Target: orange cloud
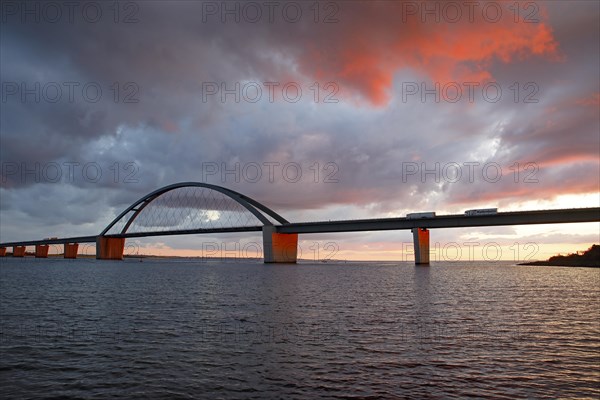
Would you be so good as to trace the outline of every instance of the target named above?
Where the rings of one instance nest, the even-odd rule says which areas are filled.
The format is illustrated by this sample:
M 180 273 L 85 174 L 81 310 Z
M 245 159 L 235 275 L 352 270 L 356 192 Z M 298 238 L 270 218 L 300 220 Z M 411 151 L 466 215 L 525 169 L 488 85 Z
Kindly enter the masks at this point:
M 344 4 L 344 19 L 333 29 L 320 33 L 305 57 L 298 62 L 307 75 L 336 79 L 342 88 L 358 93 L 376 105 L 385 105 L 389 99 L 389 92 L 395 72 L 406 67 L 419 71 L 433 81 L 444 83 L 454 81 L 483 82 L 492 78 L 491 67 L 494 62 L 510 63 L 533 56 L 546 57 L 552 60 L 560 60 L 558 45 L 549 26 L 541 20 L 546 14 L 540 12 L 540 23 L 515 22 L 513 12 L 508 8 L 512 3 L 499 3 L 503 8 L 503 17 L 497 22 L 491 22 L 482 16 L 482 12 L 475 12 L 471 21 L 466 14 L 456 22 L 436 22 L 431 18 L 422 23 L 420 16 L 407 16 L 402 2 L 380 2 L 368 4 L 358 2 Z M 433 4 L 439 2 L 415 2 Z
M 595 93 L 590 96 L 589 97 L 576 100 L 576 104 L 585 106 L 589 106 L 596 107 L 600 106 L 600 93 Z

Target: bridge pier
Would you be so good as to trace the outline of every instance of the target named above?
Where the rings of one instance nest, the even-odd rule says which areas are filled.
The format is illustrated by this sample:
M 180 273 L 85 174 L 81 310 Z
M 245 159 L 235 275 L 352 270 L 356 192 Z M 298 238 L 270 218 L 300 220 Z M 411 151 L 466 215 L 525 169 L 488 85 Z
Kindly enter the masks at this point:
M 13 246 L 13 257 L 23 257 L 25 256 L 26 246 Z
M 415 265 L 428 265 L 430 260 L 430 251 L 429 230 L 425 228 L 412 228 L 414 248 L 415 260 Z
M 96 243 L 96 259 L 111 260 L 123 260 L 124 249 L 125 243 L 125 238 L 115 238 L 102 236 L 98 236 Z
M 35 258 L 47 258 L 48 256 L 49 249 L 49 245 L 36 245 L 35 248 Z
M 65 243 L 64 246 L 64 258 L 67 259 L 76 259 L 79 245 L 78 243 Z
M 276 227 L 264 225 L 262 230 L 263 234 L 263 241 L 264 263 L 297 263 L 298 234 L 284 234 L 276 232 Z
M 7 251 L 6 247 L 0 247 L 0 257 L 5 257 L 6 255 L 6 251 Z

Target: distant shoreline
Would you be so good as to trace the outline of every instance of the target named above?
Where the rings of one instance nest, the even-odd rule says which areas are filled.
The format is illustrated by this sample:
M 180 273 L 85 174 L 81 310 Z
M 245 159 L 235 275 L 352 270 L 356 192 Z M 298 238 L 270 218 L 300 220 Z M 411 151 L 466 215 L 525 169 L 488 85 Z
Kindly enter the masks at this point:
M 600 264 L 593 265 L 589 264 L 577 264 L 555 263 L 551 263 L 547 260 L 545 261 L 536 261 L 524 263 L 519 263 L 516 265 L 531 266 L 541 266 L 564 267 L 570 267 L 591 268 L 600 268 Z
M 560 255 L 554 256 L 545 261 L 536 261 L 518 264 L 518 265 L 541 266 L 551 266 L 574 267 L 581 267 L 600 268 L 600 245 L 593 245 L 582 254 L 575 253 L 564 256 Z

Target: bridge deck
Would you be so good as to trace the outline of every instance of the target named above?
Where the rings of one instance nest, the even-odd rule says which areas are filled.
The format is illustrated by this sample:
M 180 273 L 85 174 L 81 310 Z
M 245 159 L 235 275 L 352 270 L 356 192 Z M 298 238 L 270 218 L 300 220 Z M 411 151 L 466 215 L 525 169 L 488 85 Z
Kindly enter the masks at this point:
M 462 214 L 456 215 L 445 215 L 428 218 L 411 219 L 407 218 L 391 218 L 308 222 L 283 224 L 276 227 L 278 233 L 313 233 L 399 230 L 417 228 L 451 228 L 514 225 L 565 223 L 596 222 L 600 221 L 600 207 L 594 208 L 564 209 L 528 211 L 503 212 L 491 215 L 466 216 Z M 110 237 L 127 238 L 196 234 L 261 231 L 263 226 L 252 226 L 248 227 L 180 230 L 132 233 L 117 235 L 106 235 Z M 0 247 L 19 246 L 30 246 L 44 244 L 86 243 L 96 243 L 97 235 L 80 237 L 62 238 L 0 243 Z
M 95 243 L 97 236 L 84 236 L 82 237 L 59 238 L 53 239 L 47 239 L 27 241 L 0 243 L 0 247 L 23 246 L 29 246 L 49 244 L 49 245 L 54 244 L 80 243 Z
M 356 220 L 310 222 L 298 223 L 292 223 L 281 226 L 276 230 L 280 233 L 314 233 L 337 232 L 375 231 L 384 230 L 397 230 L 417 228 L 453 228 L 491 226 L 539 224 L 566 223 L 593 222 L 600 221 L 600 208 L 582 208 L 580 209 L 564 209 L 528 211 L 503 212 L 491 215 L 466 216 L 462 214 L 456 215 L 445 215 L 428 218 L 411 219 L 405 218 L 366 219 Z

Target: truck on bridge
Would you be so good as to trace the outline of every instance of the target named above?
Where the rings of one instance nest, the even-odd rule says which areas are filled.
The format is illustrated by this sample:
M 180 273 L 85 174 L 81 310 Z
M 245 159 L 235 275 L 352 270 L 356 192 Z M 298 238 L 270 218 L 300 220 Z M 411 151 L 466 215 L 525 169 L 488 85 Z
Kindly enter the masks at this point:
M 486 208 L 482 209 L 476 209 L 466 210 L 464 214 L 467 216 L 488 215 L 493 215 L 498 213 L 498 209 L 496 208 Z
M 409 219 L 431 218 L 433 218 L 437 215 L 436 214 L 435 212 L 420 212 L 416 213 L 410 213 L 406 215 L 406 218 Z

